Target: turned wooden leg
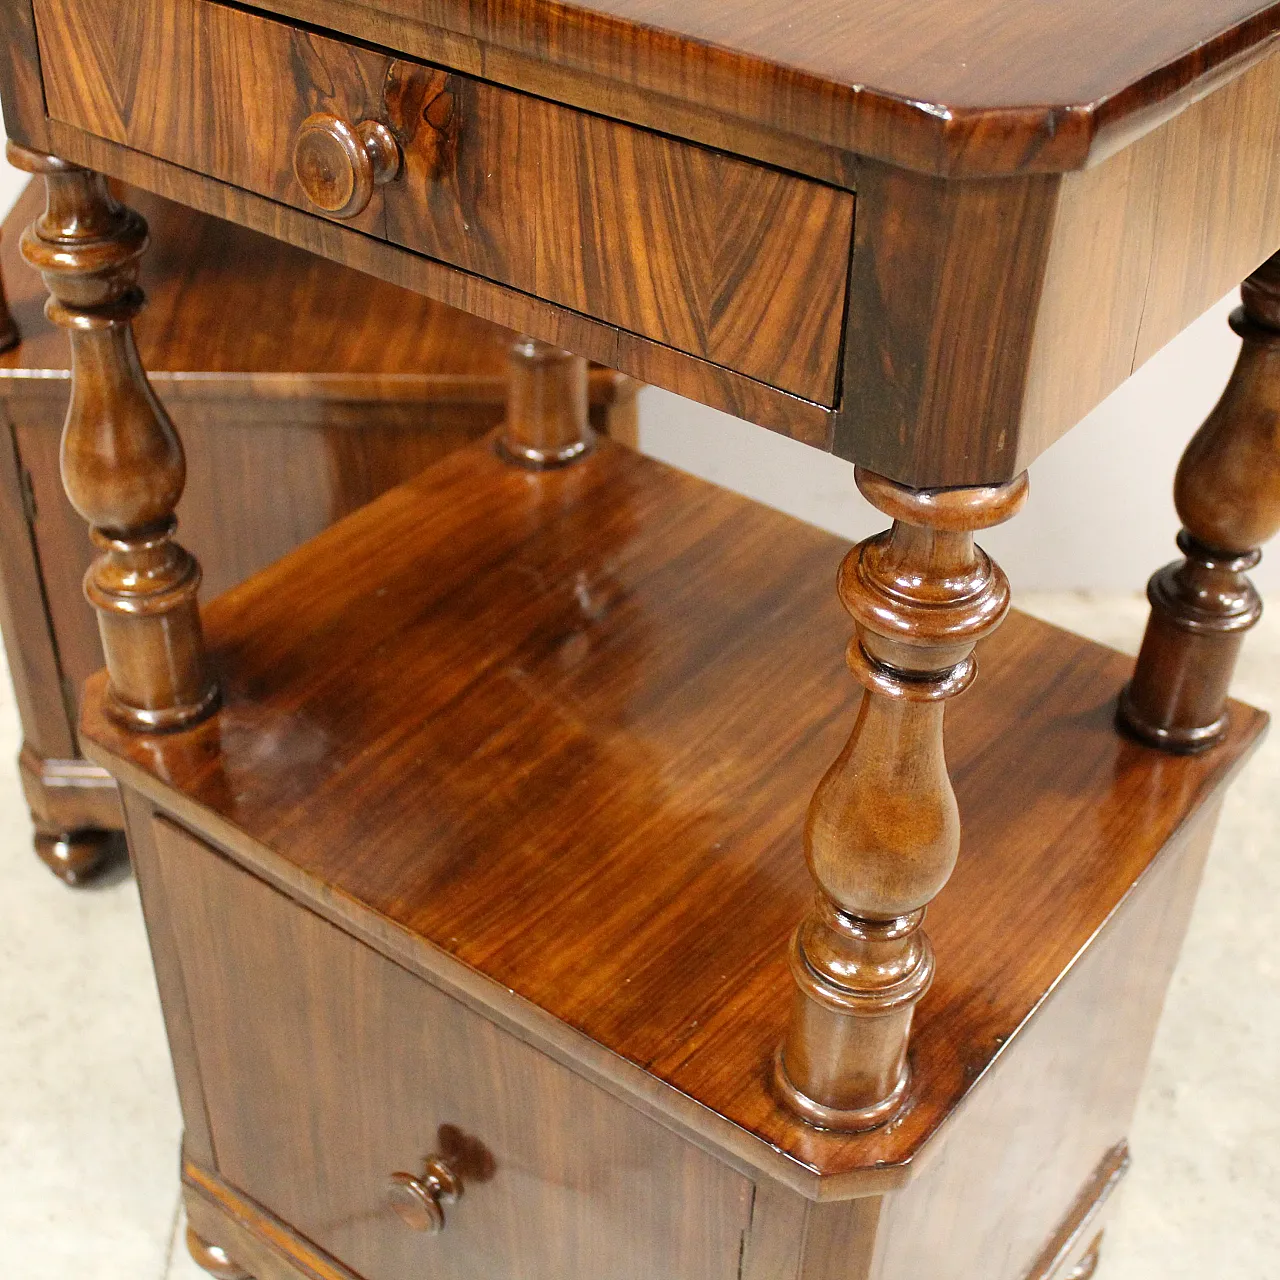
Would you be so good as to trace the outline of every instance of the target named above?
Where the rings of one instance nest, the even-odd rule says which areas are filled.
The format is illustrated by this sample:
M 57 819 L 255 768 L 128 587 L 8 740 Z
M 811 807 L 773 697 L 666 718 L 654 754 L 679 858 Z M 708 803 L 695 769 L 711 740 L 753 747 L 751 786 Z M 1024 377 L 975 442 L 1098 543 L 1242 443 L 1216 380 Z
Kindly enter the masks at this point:
M 251 1275 L 231 1259 L 226 1250 L 201 1238 L 192 1227 L 188 1227 L 186 1234 L 187 1247 L 194 1261 L 217 1280 L 252 1280 Z
M 589 422 L 588 361 L 533 338 L 519 337 L 511 348 L 506 415 L 498 436 L 499 449 L 509 460 L 537 470 L 566 465 L 584 456 L 593 447 L 594 435 Z
M 948 880 L 960 849 L 959 816 L 942 748 L 944 702 L 966 688 L 975 676 L 974 646 L 997 627 L 1009 608 L 1009 588 L 1003 572 L 974 543 L 973 532 L 1010 519 L 1025 501 L 1027 477 L 992 488 L 914 491 L 858 469 L 857 484 L 867 498 L 894 521 L 891 529 L 856 546 L 841 566 L 838 591 L 856 626 L 847 653 L 848 666 L 866 689 L 849 742 L 815 791 L 805 827 L 806 856 L 817 887 L 814 907 L 792 937 L 790 958 L 796 989 L 788 1032 L 775 1061 L 775 1082 L 783 1101 L 805 1119 L 826 1129 L 861 1130 L 886 1122 L 902 1105 L 908 1088 L 907 1046 L 914 1009 L 933 979 L 933 953 L 921 926 L 926 907 Z
M 1244 339 L 1238 361 L 1222 398 L 1188 446 L 1175 477 L 1175 504 L 1183 526 L 1177 540 L 1185 558 L 1158 571 L 1148 585 L 1151 613 L 1133 678 L 1120 699 L 1120 723 L 1145 742 L 1175 752 L 1195 752 L 1215 745 L 1226 734 L 1228 690 L 1244 635 L 1259 619 L 1262 603 L 1246 572 L 1259 562 L 1262 545 L 1280 529 L 1280 257 L 1278 253 L 1246 280 L 1242 289 L 1243 306 L 1232 314 L 1231 325 Z
M 108 702 L 112 715 L 139 731 L 173 729 L 196 721 L 214 708 L 218 694 L 206 662 L 196 600 L 201 571 L 193 557 L 174 541 L 174 510 L 185 485 L 185 461 L 180 441 L 140 367 L 131 322 L 145 301 L 137 283 L 138 261 L 147 244 L 144 219 L 113 199 L 101 175 L 9 143 L 8 157 L 17 167 L 46 177 L 47 209 L 23 234 L 22 255 L 41 273 L 52 296 L 46 309 L 51 320 L 68 330 L 72 348 L 72 389 L 62 441 L 62 477 L 71 504 L 91 525 L 91 537 L 101 553 L 85 577 L 85 592 L 97 612 L 110 683 Z

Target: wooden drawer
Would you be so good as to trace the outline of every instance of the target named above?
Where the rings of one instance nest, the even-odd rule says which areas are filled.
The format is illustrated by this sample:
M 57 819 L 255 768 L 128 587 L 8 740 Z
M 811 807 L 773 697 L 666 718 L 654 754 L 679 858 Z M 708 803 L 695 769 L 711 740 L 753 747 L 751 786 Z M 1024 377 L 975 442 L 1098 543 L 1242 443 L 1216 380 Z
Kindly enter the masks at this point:
M 220 1176 L 366 1280 L 397 1280 L 416 1275 L 455 1280 L 736 1280 L 752 1190 L 745 1178 L 237 867 L 164 818 L 157 818 L 155 836 Z M 437 1236 L 411 1230 L 386 1205 L 386 1186 L 392 1172 L 419 1173 L 429 1154 L 445 1153 L 466 1188 Z
M 304 209 L 316 210 L 294 175 L 294 145 L 304 119 L 321 112 L 354 126 L 374 119 L 391 125 L 404 153 L 402 169 L 349 222 L 367 232 L 829 407 L 835 403 L 854 204 L 853 194 L 544 100 L 203 0 L 35 0 L 49 114 L 105 138 Z

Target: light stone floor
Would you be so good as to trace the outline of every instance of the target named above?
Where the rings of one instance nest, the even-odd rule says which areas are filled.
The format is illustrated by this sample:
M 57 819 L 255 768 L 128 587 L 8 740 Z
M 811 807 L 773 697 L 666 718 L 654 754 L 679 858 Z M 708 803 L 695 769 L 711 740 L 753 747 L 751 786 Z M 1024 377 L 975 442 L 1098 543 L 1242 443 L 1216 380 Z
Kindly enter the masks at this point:
M 7 679 L 0 680 L 0 1275 L 6 1280 L 192 1280 L 201 1275 L 181 1247 L 176 1185 L 178 1113 L 135 888 L 125 873 L 81 893 L 66 890 L 36 863 L 12 760 L 18 749 L 17 723 Z M 1174 980 L 1131 1141 L 1136 1159 L 1099 1273 L 1101 1280 L 1277 1280 L 1280 1263 L 1280 733 L 1261 748 L 1229 798 L 1185 950 Z M 1137 598 L 1051 595 L 1020 599 L 1023 608 L 1132 652 L 1141 629 L 1145 605 Z M 1250 638 L 1237 687 L 1240 696 L 1280 712 L 1280 619 L 1269 617 Z

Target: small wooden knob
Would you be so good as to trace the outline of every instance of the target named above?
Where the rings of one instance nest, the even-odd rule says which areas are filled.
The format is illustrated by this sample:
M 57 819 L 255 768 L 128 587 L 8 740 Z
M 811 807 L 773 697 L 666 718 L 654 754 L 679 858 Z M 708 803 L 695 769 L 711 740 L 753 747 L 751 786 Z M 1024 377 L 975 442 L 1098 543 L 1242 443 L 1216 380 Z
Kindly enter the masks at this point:
M 414 1230 L 434 1234 L 440 1232 L 445 1226 L 444 1204 L 453 1203 L 463 1193 L 462 1181 L 439 1156 L 431 1156 L 426 1162 L 421 1177 L 402 1172 L 393 1173 L 388 1182 L 387 1199 L 390 1206 L 405 1224 Z
M 335 217 L 347 218 L 359 215 L 370 203 L 375 187 L 393 181 L 401 169 L 401 152 L 395 137 L 385 125 L 373 119 L 353 126 L 335 116 L 318 112 L 304 120 L 295 139 L 293 160 L 295 175 L 308 199 L 321 210 Z

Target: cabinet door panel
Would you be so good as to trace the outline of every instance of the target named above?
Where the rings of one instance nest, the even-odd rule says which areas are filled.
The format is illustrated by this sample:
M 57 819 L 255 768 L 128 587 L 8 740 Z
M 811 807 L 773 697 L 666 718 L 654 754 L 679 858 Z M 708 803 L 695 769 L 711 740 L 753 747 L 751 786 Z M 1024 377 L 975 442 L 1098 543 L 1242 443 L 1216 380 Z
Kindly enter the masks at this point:
M 750 1201 L 750 1183 L 740 1175 L 241 870 L 162 818 L 155 834 L 179 949 L 220 1175 L 367 1280 L 400 1280 L 413 1274 L 447 1280 L 735 1280 Z M 420 1173 L 426 1157 L 443 1151 L 466 1184 L 440 1235 L 424 1235 L 405 1226 L 385 1204 L 386 1179 L 394 1172 Z

